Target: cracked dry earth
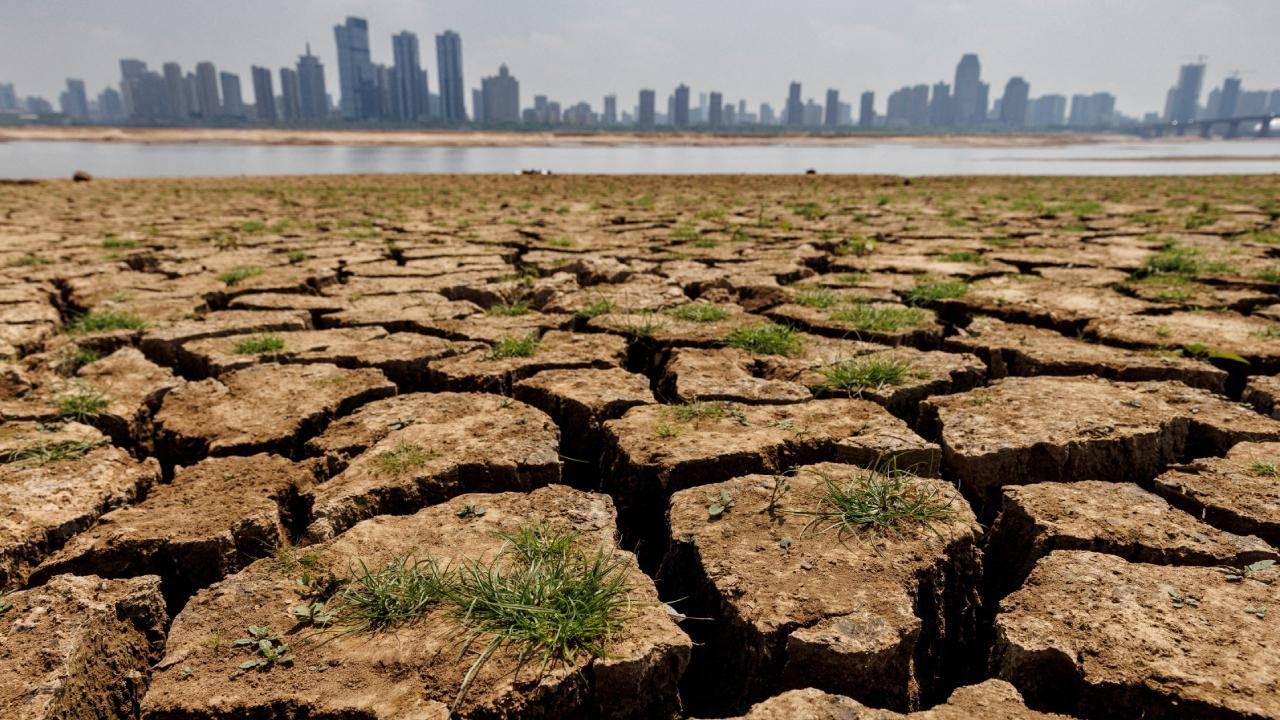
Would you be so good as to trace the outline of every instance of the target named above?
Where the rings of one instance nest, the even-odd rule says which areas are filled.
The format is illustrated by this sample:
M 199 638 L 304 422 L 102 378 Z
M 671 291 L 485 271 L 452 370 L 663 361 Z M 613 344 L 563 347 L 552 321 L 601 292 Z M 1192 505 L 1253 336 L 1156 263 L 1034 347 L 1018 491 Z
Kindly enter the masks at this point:
M 449 718 L 1280 718 L 1280 179 L 1269 177 L 1151 179 L 384 177 L 4 183 L 0 198 L 0 717 L 183 720 Z M 509 635 L 517 624 L 576 612 L 608 602 L 573 632 Z M 544 583 L 500 608 L 484 616 L 477 599 L 532 577 Z

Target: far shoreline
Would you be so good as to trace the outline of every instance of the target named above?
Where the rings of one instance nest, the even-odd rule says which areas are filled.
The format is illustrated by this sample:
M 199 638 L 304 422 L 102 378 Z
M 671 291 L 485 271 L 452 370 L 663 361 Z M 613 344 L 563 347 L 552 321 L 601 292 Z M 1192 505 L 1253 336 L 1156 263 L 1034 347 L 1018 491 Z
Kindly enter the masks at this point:
M 414 130 L 234 128 L 176 128 L 0 126 L 0 142 L 95 142 L 133 144 L 212 144 L 330 146 L 447 147 L 542 147 L 681 146 L 696 147 L 749 146 L 855 146 L 887 143 L 963 147 L 1015 148 L 1024 147 L 1061 147 L 1116 142 L 1169 143 L 1206 142 L 1198 137 L 1178 137 L 1150 140 L 1122 134 L 1043 133 L 911 134 L 900 133 L 834 134 L 811 133 L 801 134 L 708 133 L 566 132 L 463 130 Z

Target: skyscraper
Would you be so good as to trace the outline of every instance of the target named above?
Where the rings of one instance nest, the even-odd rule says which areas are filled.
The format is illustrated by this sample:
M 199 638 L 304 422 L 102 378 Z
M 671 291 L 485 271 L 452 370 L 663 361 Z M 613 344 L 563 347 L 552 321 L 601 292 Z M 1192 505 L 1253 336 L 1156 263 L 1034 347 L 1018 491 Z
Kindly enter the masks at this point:
M 221 114 L 228 117 L 243 117 L 244 113 L 240 80 L 238 75 L 223 71 L 219 76 L 222 93 L 222 101 Z
M 329 115 L 323 65 L 317 57 L 311 54 L 308 42 L 305 55 L 299 57 L 296 67 L 299 101 L 299 117 L 306 119 L 324 119 Z
M 804 121 L 804 107 L 801 98 L 801 84 L 798 82 L 792 82 L 789 87 L 789 91 L 785 111 L 785 123 L 789 126 L 801 126 Z
M 89 107 L 85 89 L 84 80 L 69 78 L 66 81 L 66 91 L 61 95 L 60 108 L 63 113 L 74 118 L 87 118 L 89 114 Z
M 15 88 L 13 83 L 0 83 L 0 112 L 16 112 L 19 108 L 18 100 Z
M 674 104 L 671 113 L 671 124 L 678 128 L 687 128 L 689 125 L 690 91 L 689 87 L 683 84 L 679 84 L 675 90 L 674 97 Z
M 162 66 L 165 83 L 166 94 L 170 111 L 176 119 L 188 119 L 192 113 L 192 109 L 189 105 L 185 85 L 185 79 L 179 64 L 175 62 L 167 62 Z
M 445 124 L 456 125 L 464 123 L 467 119 L 464 102 L 464 86 L 462 68 L 462 49 L 461 38 L 456 32 L 449 30 L 436 36 L 437 64 L 441 103 L 441 119 Z
M 986 117 L 986 92 L 980 79 L 981 70 L 978 55 L 970 53 L 964 55 L 957 65 L 953 87 L 953 109 L 954 121 L 957 126 L 971 126 L 982 123 Z
M 1240 78 L 1235 76 L 1226 78 L 1223 84 L 1218 110 L 1216 117 L 1229 118 L 1234 117 L 1237 113 L 1240 98 L 1241 82 Z
M 1067 100 L 1063 95 L 1045 95 L 1030 101 L 1028 113 L 1028 125 L 1041 128 L 1064 126 Z
M 100 119 L 109 120 L 119 120 L 125 116 L 122 99 L 119 93 L 108 86 L 97 97 L 97 115 Z M 0 110 L 4 109 L 2 99 L 0 99 Z M 4 87 L 0 86 L 0 91 Z
M 266 122 L 276 122 L 277 116 L 271 72 L 268 68 L 253 66 L 251 72 L 255 101 L 255 112 L 257 119 Z
M 875 119 L 874 100 L 874 91 L 864 91 L 860 97 L 859 126 L 865 129 L 873 127 Z
M 425 119 L 427 114 L 428 83 L 420 61 L 419 43 L 417 35 L 408 31 L 404 31 L 392 37 L 393 52 L 394 118 L 406 122 L 411 122 Z
M 365 85 L 373 81 L 369 45 L 367 21 L 362 18 L 348 16 L 343 24 L 334 27 L 337 52 L 340 87 L 340 105 L 343 117 L 347 119 L 363 119 L 368 115 L 363 102 L 367 94 L 362 95 Z
M 1178 122 L 1187 122 L 1194 121 L 1197 115 L 1205 68 L 1203 63 L 1183 65 L 1180 69 L 1178 82 L 1173 91 L 1172 101 L 1167 120 Z
M 202 117 L 207 120 L 218 115 L 221 110 L 221 102 L 219 96 L 217 71 L 213 63 L 207 61 L 196 64 L 196 86 Z
M 708 124 L 711 128 L 716 129 L 722 128 L 724 124 L 723 107 L 723 98 L 722 93 L 713 91 L 709 94 L 708 119 Z
M 617 100 L 616 95 L 610 94 L 604 97 L 603 104 L 602 124 L 606 126 L 614 126 L 618 124 L 617 107 Z
M 824 126 L 831 128 L 837 127 L 839 120 L 839 93 L 837 89 L 828 89 L 826 96 L 826 100 L 824 118 Z
M 935 127 L 950 127 L 953 123 L 953 99 L 950 93 L 950 86 L 944 82 L 938 82 L 933 85 L 931 98 L 929 106 L 929 125 Z
M 280 71 L 281 85 L 281 111 L 282 119 L 289 122 L 295 122 L 301 118 L 301 110 L 300 87 L 298 76 L 295 70 L 283 67 Z
M 639 93 L 637 116 L 637 127 L 642 130 L 653 130 L 655 126 L 655 91 L 651 89 L 642 89 Z
M 1001 102 L 1001 122 L 1010 127 L 1021 127 L 1026 124 L 1029 98 L 1029 85 L 1022 77 L 1014 76 L 1007 82 Z
M 490 124 L 513 124 L 519 121 L 519 82 L 510 74 L 507 65 L 502 64 L 497 75 L 482 79 L 482 102 L 483 122 Z M 472 108 L 478 116 L 481 112 L 481 108 Z

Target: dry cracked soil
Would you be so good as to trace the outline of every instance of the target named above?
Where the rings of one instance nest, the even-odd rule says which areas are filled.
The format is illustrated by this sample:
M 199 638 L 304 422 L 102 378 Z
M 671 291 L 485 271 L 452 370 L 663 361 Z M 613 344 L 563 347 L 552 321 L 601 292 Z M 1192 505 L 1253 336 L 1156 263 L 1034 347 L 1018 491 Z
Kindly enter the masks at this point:
M 936 719 L 1280 718 L 1280 178 L 378 177 L 0 183 L 0 717 L 21 720 L 688 718 Z

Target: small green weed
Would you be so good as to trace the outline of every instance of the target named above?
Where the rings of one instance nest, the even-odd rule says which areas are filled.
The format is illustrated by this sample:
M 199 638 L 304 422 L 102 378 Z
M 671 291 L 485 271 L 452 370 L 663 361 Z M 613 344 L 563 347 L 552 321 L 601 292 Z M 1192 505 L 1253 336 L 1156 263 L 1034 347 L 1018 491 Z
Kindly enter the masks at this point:
M 106 396 L 87 386 L 80 386 L 71 394 L 62 396 L 56 400 L 55 405 L 61 418 L 78 422 L 85 422 L 98 416 L 109 406 L 110 402 Z
M 217 279 L 229 287 L 235 286 L 246 279 L 260 275 L 265 272 L 262 268 L 254 266 L 240 266 L 232 269 L 218 275 Z
M 820 308 L 825 309 L 841 303 L 840 297 L 832 290 L 825 288 L 807 288 L 797 292 L 793 298 L 793 302 L 802 306 Z
M 613 302 L 606 298 L 601 298 L 594 301 L 576 313 L 576 317 L 581 320 L 586 321 L 601 315 L 611 313 L 614 309 Z
M 141 318 L 130 313 L 110 311 L 90 312 L 76 317 L 67 326 L 67 332 L 73 335 L 120 330 L 139 330 L 146 327 L 146 322 Z
M 491 359 L 499 359 L 519 357 L 530 357 L 534 355 L 540 346 L 540 337 L 534 332 L 522 337 L 504 337 L 494 344 L 487 356 Z
M 259 334 L 242 339 L 233 346 L 233 353 L 238 354 L 254 354 L 275 353 L 283 350 L 285 343 L 284 339 L 274 334 Z
M 935 302 L 942 300 L 960 298 L 967 294 L 969 288 L 968 284 L 962 281 L 927 281 L 919 283 L 914 287 L 904 292 L 903 296 L 908 304 L 919 305 Z
M 856 304 L 835 309 L 830 312 L 831 319 L 849 326 L 857 330 L 880 332 L 892 332 L 906 328 L 919 326 L 927 320 L 928 316 L 924 309 L 886 305 Z
M 60 442 L 44 443 L 17 449 L 0 455 L 0 459 L 6 462 L 20 462 L 38 466 L 60 461 L 80 459 L 102 443 L 98 441 L 58 441 Z
M 925 378 L 928 374 L 918 369 L 909 361 L 904 359 L 868 356 L 841 361 L 825 367 L 818 371 L 826 378 L 821 388 L 828 390 L 843 391 L 853 395 L 859 394 L 865 390 L 878 390 L 884 387 L 902 385 L 913 379 Z
M 258 657 L 240 663 L 238 667 L 241 671 L 256 670 L 265 672 L 275 665 L 291 666 L 295 659 L 289 653 L 289 646 L 278 636 L 272 634 L 269 627 L 265 625 L 260 626 L 254 625 L 247 628 L 248 636 L 236 640 L 233 645 L 244 647 L 252 647 Z
M 531 311 L 531 306 L 529 302 L 523 301 L 517 301 L 506 303 L 493 305 L 486 310 L 489 315 L 510 317 L 526 315 Z
M 770 323 L 759 325 L 741 326 L 731 331 L 725 339 L 725 345 L 758 354 L 789 356 L 797 353 L 803 348 L 803 335 L 794 329 L 783 325 Z
M 726 307 L 704 302 L 692 302 L 678 306 L 667 311 L 670 316 L 683 321 L 706 323 L 719 321 L 729 317 L 730 312 Z
M 388 474 L 400 475 L 424 465 L 430 460 L 438 457 L 438 453 L 424 450 L 421 446 L 410 442 L 401 441 L 391 450 L 382 452 L 373 458 L 373 462 L 377 465 L 380 470 Z
M 834 530 L 841 535 L 867 533 L 877 536 L 897 532 L 908 527 L 921 527 L 931 529 L 934 523 L 950 521 L 955 515 L 951 499 L 944 499 L 936 488 L 919 484 L 914 474 L 897 468 L 894 463 L 890 462 L 868 470 L 859 470 L 842 480 L 823 475 L 819 498 L 815 508 L 790 511 L 811 518 L 809 526 L 823 532 Z

